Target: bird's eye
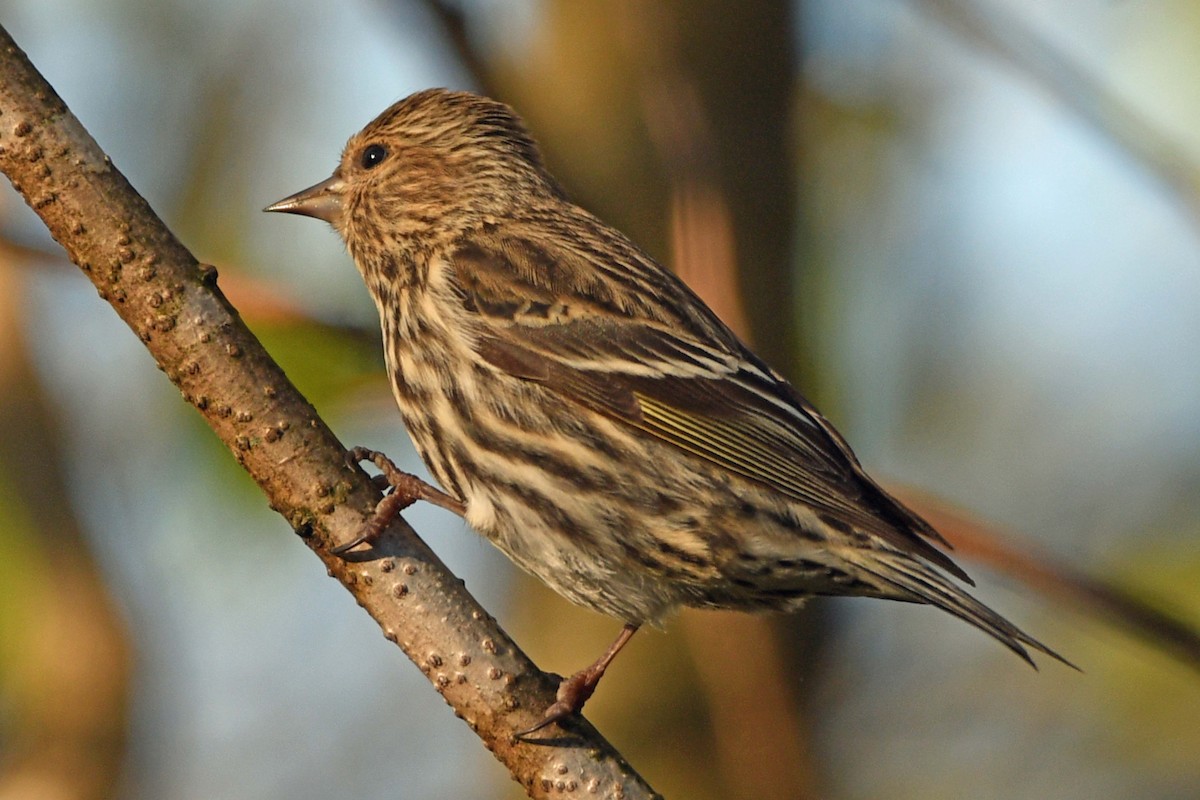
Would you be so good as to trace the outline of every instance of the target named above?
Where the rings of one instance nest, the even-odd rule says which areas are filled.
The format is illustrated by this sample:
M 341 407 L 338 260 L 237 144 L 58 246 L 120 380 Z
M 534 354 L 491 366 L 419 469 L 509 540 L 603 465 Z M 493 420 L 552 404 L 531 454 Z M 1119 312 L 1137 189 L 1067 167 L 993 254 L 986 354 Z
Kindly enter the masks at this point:
M 365 169 L 371 169 L 381 163 L 388 156 L 388 151 L 382 145 L 376 144 L 372 144 L 364 148 L 360 157 L 360 165 Z

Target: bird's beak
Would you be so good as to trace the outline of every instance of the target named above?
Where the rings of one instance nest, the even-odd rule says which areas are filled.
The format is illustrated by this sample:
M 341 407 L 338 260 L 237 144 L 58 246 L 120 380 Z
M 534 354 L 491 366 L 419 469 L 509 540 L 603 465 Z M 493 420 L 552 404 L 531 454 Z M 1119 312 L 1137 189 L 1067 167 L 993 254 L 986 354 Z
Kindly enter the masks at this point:
M 267 206 L 263 211 L 289 213 L 313 217 L 333 224 L 342 212 L 342 196 L 345 186 L 344 182 L 336 175 L 322 182 Z

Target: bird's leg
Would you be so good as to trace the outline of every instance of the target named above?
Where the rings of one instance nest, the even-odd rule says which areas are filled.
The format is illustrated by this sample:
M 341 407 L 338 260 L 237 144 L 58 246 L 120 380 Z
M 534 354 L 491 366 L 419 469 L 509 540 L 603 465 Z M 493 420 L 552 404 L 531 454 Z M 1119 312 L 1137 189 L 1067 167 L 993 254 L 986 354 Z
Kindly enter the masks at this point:
M 556 694 L 556 701 L 547 708 L 541 721 L 532 727 L 516 734 L 517 738 L 522 738 L 581 711 L 584 705 L 594 692 L 610 663 L 637 631 L 639 625 L 627 622 L 618 636 L 605 652 L 594 663 L 561 682 Z
M 380 469 L 382 474 L 371 479 L 382 489 L 391 487 L 393 491 L 391 496 L 397 494 L 406 501 L 395 511 L 401 510 L 419 499 L 439 506 L 460 516 L 465 515 L 465 508 L 462 502 L 440 490 L 412 474 L 403 472 L 384 453 L 361 447 L 355 447 L 348 451 L 348 461 L 354 464 L 368 459 Z
M 462 502 L 441 491 L 416 476 L 402 471 L 384 453 L 361 447 L 356 447 L 347 452 L 347 461 L 352 467 L 365 460 L 369 460 L 381 470 L 382 474 L 371 479 L 381 491 L 390 487 L 391 491 L 378 503 L 372 516 L 359 535 L 349 542 L 333 548 L 331 552 L 339 555 L 361 544 L 373 542 L 400 512 L 418 500 L 425 500 L 461 516 L 465 515 L 465 508 Z

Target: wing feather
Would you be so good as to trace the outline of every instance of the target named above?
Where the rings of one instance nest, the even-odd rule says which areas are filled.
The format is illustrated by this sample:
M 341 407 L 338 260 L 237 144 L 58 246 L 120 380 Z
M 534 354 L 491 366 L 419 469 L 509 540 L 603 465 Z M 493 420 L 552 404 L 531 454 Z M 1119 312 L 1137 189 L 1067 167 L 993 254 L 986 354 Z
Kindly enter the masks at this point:
M 637 282 L 624 281 L 622 294 L 609 282 L 601 292 L 592 284 L 596 271 L 584 248 L 551 252 L 546 245 L 524 245 L 519 237 L 499 241 L 477 239 L 465 244 L 451 261 L 464 306 L 477 326 L 478 355 L 492 366 L 523 379 L 535 381 L 563 397 L 640 430 L 804 504 L 828 520 L 875 534 L 902 551 L 916 553 L 970 583 L 965 573 L 927 539 L 945 543 L 930 526 L 894 499 L 866 475 L 842 437 L 789 384 L 759 361 L 677 280 L 632 249 L 629 270 L 642 270 L 654 297 L 630 296 Z

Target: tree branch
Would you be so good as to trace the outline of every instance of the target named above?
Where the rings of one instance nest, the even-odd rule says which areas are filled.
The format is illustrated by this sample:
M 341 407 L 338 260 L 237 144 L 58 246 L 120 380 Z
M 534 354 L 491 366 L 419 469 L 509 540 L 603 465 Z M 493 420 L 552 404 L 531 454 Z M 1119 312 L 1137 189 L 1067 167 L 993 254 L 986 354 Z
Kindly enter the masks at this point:
M 130 185 L 7 34 L 0 27 L 0 168 L 113 308 L 144 343 L 159 366 L 200 413 L 281 514 L 383 630 L 412 659 L 454 709 L 532 797 L 549 797 L 577 787 L 596 797 L 653 797 L 653 791 L 590 725 L 582 721 L 552 746 L 514 741 L 513 733 L 532 726 L 553 699 L 558 681 L 538 670 L 401 518 L 394 522 L 369 553 L 346 561 L 327 552 L 330 544 L 351 539 L 367 521 L 381 496 L 363 472 L 345 466 L 345 449 L 260 345 L 216 286 L 216 269 L 198 263 Z

